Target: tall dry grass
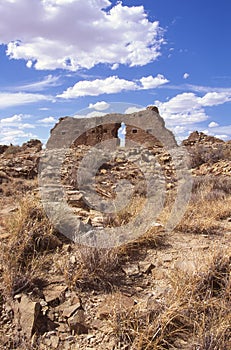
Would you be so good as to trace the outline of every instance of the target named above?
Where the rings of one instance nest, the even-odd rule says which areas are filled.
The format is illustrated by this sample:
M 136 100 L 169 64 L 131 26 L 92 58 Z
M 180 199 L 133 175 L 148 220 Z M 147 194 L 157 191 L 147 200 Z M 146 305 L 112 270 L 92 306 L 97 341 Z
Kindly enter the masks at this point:
M 5 292 L 9 295 L 13 295 L 24 290 L 30 290 L 41 278 L 45 277 L 49 269 L 50 259 L 48 252 L 54 252 L 61 244 L 61 243 L 57 236 L 55 231 L 45 214 L 41 204 L 32 196 L 26 196 L 20 202 L 18 210 L 11 216 L 6 225 L 6 229 L 10 236 L 9 239 L 1 244 L 1 258 L 4 263 L 2 266 L 2 278 Z
M 199 177 L 195 178 L 191 198 L 183 218 L 176 228 L 177 231 L 185 232 L 203 234 L 220 234 L 223 230 L 223 226 L 221 225 L 221 221 L 231 217 L 231 177 L 220 176 L 220 177 L 213 176 L 207 175 L 209 176 Z
M 114 313 L 111 318 L 111 322 L 114 333 L 117 339 L 117 344 L 123 344 L 124 348 L 143 350 L 185 349 L 190 350 L 226 350 L 230 349 L 231 343 L 231 310 L 230 306 L 231 278 L 231 258 L 230 254 L 222 253 L 211 257 L 211 261 L 203 272 L 190 276 L 181 272 L 172 272 L 171 281 L 171 288 L 170 292 L 166 294 L 162 301 L 156 302 L 145 309 L 140 310 L 135 306 L 130 311 L 124 310 L 120 313 Z

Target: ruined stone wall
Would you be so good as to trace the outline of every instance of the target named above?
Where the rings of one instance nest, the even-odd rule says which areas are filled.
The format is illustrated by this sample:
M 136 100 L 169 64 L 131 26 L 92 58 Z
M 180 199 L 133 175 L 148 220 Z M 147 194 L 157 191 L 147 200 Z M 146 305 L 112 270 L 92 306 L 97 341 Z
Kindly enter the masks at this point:
M 101 117 L 85 118 L 79 118 L 69 117 L 61 118 L 60 120 L 51 131 L 51 136 L 47 144 L 47 148 L 58 148 L 69 147 L 72 145 L 87 145 L 92 146 L 106 140 L 115 140 L 115 145 L 120 143 L 119 142 L 117 133 L 122 121 L 126 124 L 126 141 L 131 140 L 141 145 L 148 147 L 161 147 L 167 143 L 167 147 L 171 148 L 176 146 L 176 142 L 172 133 L 166 129 L 163 119 L 160 116 L 157 109 L 147 108 L 146 110 L 126 115 L 113 113 Z
M 91 129 L 84 133 L 74 141 L 74 146 L 83 145 L 87 145 L 92 146 L 104 141 L 113 139 L 113 138 L 118 140 L 117 143 L 119 145 L 118 133 L 118 129 L 120 128 L 121 123 L 115 123 L 111 124 L 101 125 Z M 158 147 L 162 147 L 162 144 L 151 134 L 151 130 L 143 130 L 137 127 L 132 126 L 126 124 L 126 141 L 131 140 L 138 144 L 143 145 L 147 147 L 151 147 L 155 146 Z

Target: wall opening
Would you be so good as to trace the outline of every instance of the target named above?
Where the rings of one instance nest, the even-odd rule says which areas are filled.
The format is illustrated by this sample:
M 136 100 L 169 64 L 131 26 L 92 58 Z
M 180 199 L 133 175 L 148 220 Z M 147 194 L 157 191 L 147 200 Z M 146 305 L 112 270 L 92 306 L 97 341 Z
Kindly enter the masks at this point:
M 126 139 L 126 126 L 124 122 L 121 122 L 121 125 L 119 129 L 118 130 L 117 135 L 120 141 L 120 147 L 125 147 Z

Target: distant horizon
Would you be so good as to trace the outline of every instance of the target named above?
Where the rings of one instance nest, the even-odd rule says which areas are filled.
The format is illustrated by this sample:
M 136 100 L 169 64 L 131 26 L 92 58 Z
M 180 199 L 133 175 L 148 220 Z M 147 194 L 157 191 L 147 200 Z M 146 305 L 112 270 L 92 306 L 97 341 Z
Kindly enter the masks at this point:
M 22 145 L 27 143 L 31 141 L 32 140 L 37 140 L 41 142 L 44 149 L 45 149 L 46 144 L 49 138 L 44 142 L 38 138 L 31 138 L 24 141 L 19 144 L 14 144 L 12 143 L 8 144 L 4 144 L 0 143 L 0 146 L 22 146 Z M 221 140 L 225 142 L 227 142 L 231 141 L 231 138 L 226 140 L 223 140 L 223 139 L 205 132 L 197 130 L 193 130 L 186 138 L 181 140 L 177 140 L 177 137 L 176 140 L 178 145 L 182 145 L 180 144 L 185 140 L 189 138 L 192 133 L 197 132 L 201 133 L 205 135 L 220 139 Z M 70 116 L 63 116 L 65 117 L 60 117 L 60 119 L 63 118 L 76 118 L 78 119 L 80 117 Z M 59 123 L 59 119 L 56 124 L 48 131 L 50 132 L 55 125 Z M 126 126 L 126 123 L 125 124 Z M 175 135 L 174 136 L 175 138 Z

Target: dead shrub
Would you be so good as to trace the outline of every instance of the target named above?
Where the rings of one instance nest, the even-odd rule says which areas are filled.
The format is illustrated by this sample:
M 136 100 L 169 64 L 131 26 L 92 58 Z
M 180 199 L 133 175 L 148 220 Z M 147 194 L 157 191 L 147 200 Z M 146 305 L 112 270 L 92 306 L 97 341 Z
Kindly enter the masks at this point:
M 107 249 L 91 247 L 86 247 L 77 245 L 73 245 L 71 250 L 72 260 L 70 262 L 66 256 L 63 262 L 56 261 L 56 265 L 58 269 L 64 277 L 67 284 L 70 288 L 76 288 L 85 291 L 97 290 L 98 291 L 111 291 L 124 281 L 124 273 L 122 270 L 118 255 L 115 249 Z
M 208 146 L 201 144 L 188 148 L 188 149 L 190 156 L 190 160 L 191 158 L 190 164 L 191 168 L 196 168 L 203 164 L 207 163 L 209 164 L 213 164 L 219 161 L 220 160 L 226 160 L 227 158 L 227 151 L 223 144 L 216 145 L 216 147 L 211 147 L 211 145 Z

